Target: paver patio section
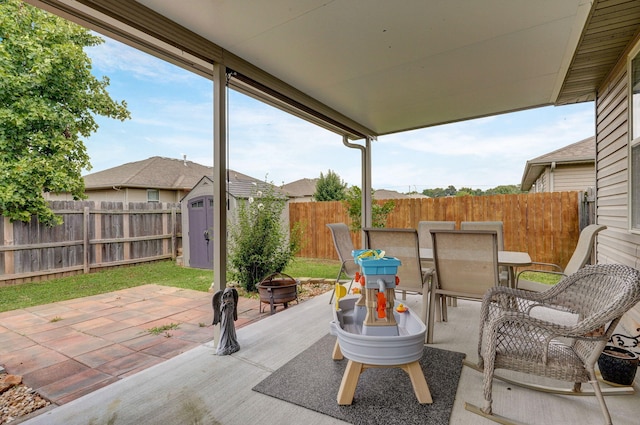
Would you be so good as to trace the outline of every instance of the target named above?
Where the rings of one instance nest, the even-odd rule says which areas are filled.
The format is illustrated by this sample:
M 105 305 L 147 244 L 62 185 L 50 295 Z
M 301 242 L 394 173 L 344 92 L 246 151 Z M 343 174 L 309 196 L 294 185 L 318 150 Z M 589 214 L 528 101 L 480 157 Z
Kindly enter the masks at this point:
M 25 384 L 53 403 L 61 405 L 175 356 L 213 339 L 211 293 L 157 285 L 145 285 L 114 292 L 0 313 L 0 364 L 11 374 L 21 375 Z M 267 312 L 259 313 L 259 299 L 239 299 L 237 329 L 270 314 Z M 178 323 L 178 328 L 154 334 L 148 330 Z

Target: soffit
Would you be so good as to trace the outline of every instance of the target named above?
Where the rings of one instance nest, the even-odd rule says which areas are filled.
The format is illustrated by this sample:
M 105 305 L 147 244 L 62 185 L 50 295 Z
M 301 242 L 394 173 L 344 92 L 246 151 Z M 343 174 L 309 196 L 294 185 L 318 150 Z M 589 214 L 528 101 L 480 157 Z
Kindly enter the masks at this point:
M 321 111 L 319 115 L 332 117 L 351 136 L 384 134 L 545 105 L 593 100 L 598 86 L 620 56 L 623 44 L 638 27 L 636 2 L 625 0 L 594 1 L 582 0 L 501 1 L 406 1 L 401 3 L 384 1 L 310 0 L 233 1 L 193 0 L 178 2 L 171 0 L 62 0 L 27 0 L 54 10 L 84 7 L 98 29 L 138 47 L 141 37 L 127 38 L 130 27 L 177 52 L 150 48 L 143 43 L 144 49 L 188 68 L 188 60 L 203 62 L 205 70 L 212 61 L 219 61 L 271 90 L 264 98 L 274 105 L 291 99 L 305 111 Z M 260 90 L 242 84 L 247 93 L 260 97 Z M 105 32 L 101 13 L 114 21 Z M 597 43 L 612 32 L 615 43 Z
M 590 2 L 583 0 L 514 1 L 488 0 L 480 2 L 456 1 L 406 1 L 401 3 L 385 1 L 354 2 L 347 0 L 279 0 L 260 2 L 248 0 L 225 1 L 189 0 L 190 7 L 171 0 L 137 0 L 142 4 L 294 87 L 313 98 L 379 134 L 383 134 L 554 103 L 590 10 Z

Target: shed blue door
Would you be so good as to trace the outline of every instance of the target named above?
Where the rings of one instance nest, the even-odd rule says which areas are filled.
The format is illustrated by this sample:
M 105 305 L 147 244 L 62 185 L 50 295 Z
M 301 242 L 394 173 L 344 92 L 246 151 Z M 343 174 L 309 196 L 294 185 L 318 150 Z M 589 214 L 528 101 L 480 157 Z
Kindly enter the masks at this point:
M 190 251 L 189 258 L 189 263 L 190 267 L 207 269 L 213 269 L 213 236 L 212 232 L 213 224 L 213 196 L 203 196 L 191 199 L 188 206 L 189 222 L 189 247 Z

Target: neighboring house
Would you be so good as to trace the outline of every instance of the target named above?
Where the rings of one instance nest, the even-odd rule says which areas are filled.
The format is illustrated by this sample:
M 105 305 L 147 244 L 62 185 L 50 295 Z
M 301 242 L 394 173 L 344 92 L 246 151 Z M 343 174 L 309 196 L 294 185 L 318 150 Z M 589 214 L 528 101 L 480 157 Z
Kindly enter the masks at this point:
M 316 185 L 319 179 L 317 178 L 312 179 L 304 178 L 299 180 L 286 184 L 281 187 L 282 191 L 287 194 L 289 198 L 289 202 L 309 202 L 314 200 L 313 196 L 316 190 Z
M 595 170 L 596 148 L 595 135 L 588 138 L 527 161 L 521 183 L 521 190 L 532 193 L 570 191 L 585 191 L 595 186 L 596 177 Z
M 147 159 L 128 163 L 84 176 L 85 192 L 89 201 L 99 202 L 103 201 L 116 202 L 180 202 L 204 176 L 213 177 L 213 168 L 183 159 L 177 159 L 155 156 Z M 250 187 L 247 182 L 252 182 L 256 185 L 265 183 L 259 180 L 229 169 L 228 176 L 230 186 L 235 185 L 233 193 L 248 193 Z M 48 200 L 71 200 L 70 194 L 48 194 Z
M 128 163 L 84 176 L 85 192 L 89 200 L 98 203 L 102 201 L 115 202 L 163 202 L 178 203 L 204 175 L 213 175 L 212 167 L 208 167 L 185 159 L 174 159 L 155 156 L 147 159 Z M 71 200 L 70 194 L 48 194 L 48 200 Z
M 380 190 L 375 190 L 373 195 L 373 199 L 378 200 L 401 199 L 407 199 L 411 196 L 396 191 L 383 189 L 378 189 Z

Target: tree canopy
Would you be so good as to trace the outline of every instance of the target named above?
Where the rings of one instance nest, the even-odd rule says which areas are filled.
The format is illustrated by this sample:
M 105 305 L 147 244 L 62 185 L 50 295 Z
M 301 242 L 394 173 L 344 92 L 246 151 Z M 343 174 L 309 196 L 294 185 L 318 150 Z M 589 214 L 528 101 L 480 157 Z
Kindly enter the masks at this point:
M 86 29 L 18 0 L 0 0 L 0 214 L 13 220 L 29 221 L 34 215 L 43 223 L 51 225 L 60 223 L 61 219 L 53 214 L 44 197 L 45 192 L 57 193 L 68 192 L 76 199 L 84 198 L 84 184 L 81 174 L 83 169 L 90 170 L 90 160 L 82 139 L 97 131 L 96 115 L 124 120 L 130 117 L 126 103 L 114 101 L 106 90 L 109 84 L 109 78 L 98 79 L 91 74 L 91 61 L 82 48 L 100 44 L 104 41 Z
M 484 191 L 480 189 L 475 189 L 463 187 L 458 190 L 453 185 L 449 185 L 446 189 L 441 188 L 429 189 L 423 190 L 422 194 L 433 198 L 451 196 L 477 196 L 503 194 L 515 194 L 522 193 L 519 185 L 502 185 Z
M 321 172 L 320 177 L 316 184 L 316 189 L 313 196 L 316 201 L 336 201 L 345 199 L 345 196 L 347 184 L 342 181 L 338 174 L 329 169 L 325 177 Z

